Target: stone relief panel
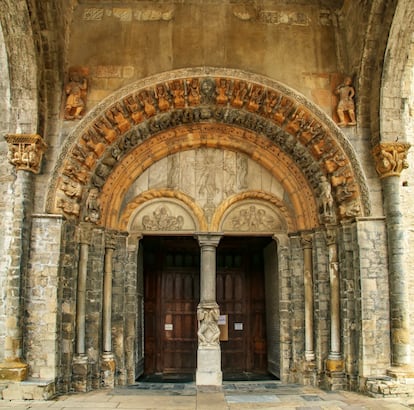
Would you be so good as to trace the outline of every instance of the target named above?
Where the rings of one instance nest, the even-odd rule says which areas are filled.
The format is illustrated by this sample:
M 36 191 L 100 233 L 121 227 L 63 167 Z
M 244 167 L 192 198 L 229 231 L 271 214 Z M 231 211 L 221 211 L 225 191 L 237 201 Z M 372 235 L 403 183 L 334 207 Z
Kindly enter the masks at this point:
M 157 162 L 141 174 L 130 188 L 125 197 L 122 209 L 134 198 L 142 193 L 151 189 L 166 188 L 183 192 L 191 198 L 203 209 L 206 219 L 210 221 L 219 204 L 228 197 L 249 190 L 258 190 L 267 192 L 279 198 L 284 198 L 284 191 L 280 183 L 266 170 L 243 154 L 225 150 L 209 148 L 203 148 L 198 150 L 185 151 L 171 155 Z
M 276 209 L 261 201 L 242 201 L 229 209 L 224 216 L 221 226 L 221 232 L 247 232 L 251 233 L 258 232 L 270 232 L 285 231 L 287 228 L 286 223 Z
M 130 231 L 149 232 L 161 232 L 196 231 L 197 227 L 195 222 L 189 210 L 188 210 L 181 204 L 173 200 L 158 199 L 144 205 L 140 208 L 138 210 L 132 218 L 130 225 Z

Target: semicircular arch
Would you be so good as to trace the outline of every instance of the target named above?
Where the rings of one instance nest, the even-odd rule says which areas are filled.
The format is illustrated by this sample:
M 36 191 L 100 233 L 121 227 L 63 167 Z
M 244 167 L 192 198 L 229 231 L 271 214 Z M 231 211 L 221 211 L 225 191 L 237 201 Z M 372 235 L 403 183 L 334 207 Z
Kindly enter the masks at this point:
M 101 207 L 100 218 L 96 222 L 105 226 L 117 226 L 115 213 L 123 193 L 113 183 L 121 174 L 128 179 L 136 177 L 147 167 L 164 156 L 180 150 L 206 146 L 222 147 L 224 143 L 227 149 L 244 152 L 273 172 L 276 178 L 284 183 L 291 197 L 299 227 L 313 227 L 321 223 L 332 223 L 336 220 L 370 214 L 370 204 L 366 180 L 352 147 L 336 125 L 319 109 L 302 96 L 273 80 L 242 71 L 205 68 L 179 70 L 148 78 L 121 90 L 105 100 L 84 118 L 67 140 L 52 175 L 46 207 L 46 211 L 62 213 L 71 218 L 87 219 L 89 191 L 99 192 Z M 331 196 L 335 209 L 335 213 L 319 215 L 318 199 L 324 192 Z M 297 205 L 303 200 L 298 198 L 304 191 L 311 196 L 312 211 L 306 211 L 305 206 Z M 224 127 L 231 138 L 209 137 L 203 127 L 213 134 L 215 126 L 221 133 Z M 275 165 L 280 159 L 288 164 L 281 173 Z M 187 134 L 177 141 L 176 134 L 179 130 Z M 191 137 L 197 129 L 199 140 Z M 130 161 L 139 161 L 131 166 Z

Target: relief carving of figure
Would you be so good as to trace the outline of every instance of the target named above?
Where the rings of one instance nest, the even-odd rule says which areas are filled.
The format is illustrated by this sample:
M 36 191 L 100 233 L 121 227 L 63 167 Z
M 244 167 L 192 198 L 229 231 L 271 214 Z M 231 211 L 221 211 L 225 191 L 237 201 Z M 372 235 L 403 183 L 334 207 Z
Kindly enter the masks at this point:
M 88 196 L 86 202 L 86 212 L 85 221 L 90 222 L 96 223 L 99 220 L 100 216 L 99 192 L 100 191 L 96 188 L 91 188 L 89 191 Z
M 57 203 L 57 208 L 61 208 L 63 212 L 68 215 L 79 216 L 80 210 L 80 206 L 77 201 L 67 200 L 60 198 Z
M 85 109 L 85 104 L 87 89 L 88 88 L 87 79 L 78 72 L 74 71 L 69 74 L 69 82 L 66 84 L 65 89 L 66 99 L 64 113 L 64 119 L 69 120 L 79 119 L 83 117 Z
M 205 347 L 214 347 L 218 346 L 219 342 L 220 332 L 218 325 L 219 313 L 219 308 L 199 307 L 197 311 L 197 318 L 199 322 L 199 328 L 197 333 L 198 335 L 199 345 Z
M 184 108 L 185 106 L 185 97 L 184 99 L 185 93 L 184 88 L 182 80 L 175 80 L 171 82 L 170 83 L 170 89 L 173 96 L 174 104 L 175 108 Z
M 144 117 L 144 113 L 141 106 L 132 94 L 124 99 L 124 103 L 126 108 L 129 113 L 130 116 L 134 123 L 134 124 L 138 124 L 143 121 Z
M 352 85 L 352 81 L 351 77 L 346 77 L 343 83 L 337 86 L 335 90 L 335 94 L 339 96 L 339 102 L 337 106 L 337 113 L 340 121 L 338 124 L 340 127 L 356 125 L 355 112 L 355 107 L 353 99 L 355 95 L 355 90 Z M 345 119 L 345 113 L 348 113 L 349 119 L 349 123 Z
M 234 107 L 239 108 L 243 107 L 248 90 L 249 92 L 246 82 L 242 81 L 235 80 L 234 82 L 234 86 L 232 94 L 232 100 L 231 102 Z
M 88 178 L 89 174 L 86 170 L 79 165 L 72 162 L 67 162 L 63 170 L 63 174 L 69 177 L 69 178 L 73 178 L 80 182 L 81 183 L 85 184 Z
M 142 223 L 144 230 L 149 231 L 178 231 L 182 229 L 184 224 L 184 217 L 180 215 L 176 216 L 172 216 L 168 208 L 162 205 L 153 212 L 152 216 L 148 215 L 144 215 L 142 218 Z
M 155 103 L 150 91 L 146 90 L 143 90 L 138 96 L 139 99 L 144 108 L 144 111 L 147 117 L 155 116 L 156 112 Z
M 82 194 L 82 185 L 78 182 L 68 178 L 64 178 L 61 183 L 60 188 L 64 193 L 67 196 L 71 198 L 77 198 L 77 199 L 81 198 Z
M 216 103 L 220 105 L 226 105 L 228 101 L 228 96 L 230 88 L 230 82 L 228 79 L 222 78 L 218 78 L 220 79 L 216 79 L 216 95 L 217 93 L 216 99 Z
M 319 201 L 320 201 L 322 217 L 324 221 L 329 221 L 333 218 L 334 214 L 333 206 L 334 204 L 332 193 L 331 186 L 329 182 L 325 176 L 322 176 L 320 180 L 320 194 Z
M 167 111 L 170 107 L 169 97 L 167 87 L 163 84 L 157 84 L 155 88 L 155 97 L 158 101 L 158 106 L 160 111 Z
M 248 185 L 247 181 L 248 169 L 248 159 L 243 155 L 237 155 L 237 166 L 236 164 L 237 170 L 237 185 L 240 190 L 247 189 Z
M 251 92 L 249 101 L 247 105 L 247 110 L 254 112 L 258 111 L 261 105 L 264 93 L 264 89 L 261 87 L 255 85 L 253 88 Z
M 130 122 L 129 122 L 124 113 L 121 104 L 117 103 L 114 107 L 112 107 L 106 112 L 106 116 L 113 126 L 118 128 L 121 133 L 123 133 L 129 130 L 131 126 Z
M 116 139 L 118 135 L 117 131 L 112 127 L 110 123 L 108 123 L 106 119 L 105 122 L 102 118 L 94 124 L 94 127 L 100 136 L 101 135 L 107 142 L 111 143 L 116 140 Z
M 200 103 L 200 98 L 199 81 L 197 78 L 193 78 L 189 80 L 187 80 L 188 102 L 191 107 L 192 106 L 199 105 Z
M 89 151 L 94 153 L 97 158 L 99 158 L 105 150 L 106 147 L 104 143 L 99 140 L 99 137 L 96 132 L 96 129 L 90 128 L 92 129 L 88 129 L 86 133 L 81 136 L 81 138 L 84 142 L 84 145 Z

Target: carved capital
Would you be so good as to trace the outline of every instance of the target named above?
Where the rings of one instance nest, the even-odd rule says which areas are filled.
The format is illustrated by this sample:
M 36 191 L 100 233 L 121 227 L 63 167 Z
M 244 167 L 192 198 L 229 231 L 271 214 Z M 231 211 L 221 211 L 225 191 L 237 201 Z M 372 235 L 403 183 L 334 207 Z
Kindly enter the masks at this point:
M 116 238 L 117 232 L 112 230 L 107 230 L 109 231 L 105 231 L 105 248 L 108 249 L 115 249 L 116 247 Z
M 201 233 L 199 234 L 195 234 L 194 237 L 198 240 L 200 247 L 209 246 L 217 247 L 223 235 L 218 233 L 217 234 L 211 233 Z
M 89 223 L 82 223 L 78 226 L 77 231 L 77 241 L 82 244 L 85 244 L 90 245 L 92 240 L 92 235 L 93 225 Z
M 25 170 L 36 174 L 40 173 L 40 169 L 42 157 L 47 148 L 47 144 L 43 141 L 42 137 L 36 134 L 7 134 L 5 138 L 8 144 L 9 151 L 8 152 L 8 159 L 11 164 L 15 166 L 17 170 Z
M 375 160 L 376 170 L 380 178 L 381 179 L 392 176 L 400 176 L 402 170 L 408 168 L 407 155 L 410 144 L 404 143 L 391 142 L 389 143 L 381 143 L 374 147 L 372 152 Z
M 303 233 L 301 236 L 301 244 L 303 249 L 312 249 L 312 235 L 307 233 Z

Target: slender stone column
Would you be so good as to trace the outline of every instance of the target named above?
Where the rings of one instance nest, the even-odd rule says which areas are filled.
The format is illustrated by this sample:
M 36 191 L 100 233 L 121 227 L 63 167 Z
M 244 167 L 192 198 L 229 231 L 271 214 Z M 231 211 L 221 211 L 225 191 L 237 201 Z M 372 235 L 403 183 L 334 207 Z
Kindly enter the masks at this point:
M 304 282 L 305 304 L 305 361 L 315 361 L 314 342 L 313 333 L 314 329 L 313 312 L 314 308 L 313 303 L 314 302 L 313 295 L 313 277 L 312 254 L 312 235 L 303 235 L 301 240 L 304 258 Z
M 333 372 L 340 372 L 344 370 L 344 363 L 341 350 L 340 327 L 340 294 L 339 275 L 337 249 L 337 245 L 336 244 L 337 238 L 335 229 L 328 229 L 327 234 L 328 258 L 330 282 L 330 315 L 331 319 L 330 346 L 330 350 L 327 362 L 327 370 Z
M 86 314 L 86 291 L 87 269 L 89 254 L 89 247 L 91 243 L 93 226 L 89 223 L 81 223 L 78 229 L 80 248 L 77 283 L 76 318 L 76 340 L 75 355 L 73 361 L 73 387 L 75 391 L 83 392 L 89 390 L 89 371 L 88 358 L 86 354 L 85 339 L 86 328 L 85 324 Z
M 116 365 L 114 356 L 112 350 L 112 287 L 113 265 L 113 254 L 116 247 L 116 233 L 112 231 L 107 231 L 105 234 L 105 245 L 104 268 L 103 293 L 102 326 L 102 341 L 103 351 L 101 359 L 101 382 L 104 387 L 113 387 L 115 380 L 115 369 Z
M 32 207 L 34 195 L 33 189 L 34 183 L 33 174 L 39 173 L 42 156 L 46 146 L 40 136 L 35 134 L 10 134 L 5 137 L 9 148 L 8 156 L 9 162 L 17 169 L 15 184 L 13 214 L 11 223 L 13 236 L 8 249 L 10 264 L 7 270 L 5 312 L 6 312 L 5 329 L 4 362 L 0 364 L 0 380 L 22 381 L 27 378 L 28 366 L 23 359 L 23 330 L 24 326 L 23 319 L 23 299 L 24 279 L 26 275 L 30 244 Z
M 219 312 L 219 307 L 216 301 L 216 249 L 221 238 L 220 234 L 200 234 L 196 236 L 201 248 L 200 285 L 200 302 L 197 309 L 197 315 L 199 323 L 198 336 L 197 366 L 196 379 L 196 386 L 221 386 L 222 382 L 221 361 L 221 353 L 219 341 L 220 330 L 218 326 Z
M 376 169 L 381 180 L 382 184 L 384 200 L 384 210 L 387 223 L 388 255 L 390 298 L 391 344 L 391 364 L 395 367 L 405 367 L 410 364 L 409 297 L 408 288 L 408 274 L 404 269 L 403 261 L 404 241 L 404 233 L 399 193 L 400 177 L 402 170 L 408 167 L 406 156 L 410 145 L 403 143 L 381 143 L 374 148 L 373 153 L 376 163 Z

